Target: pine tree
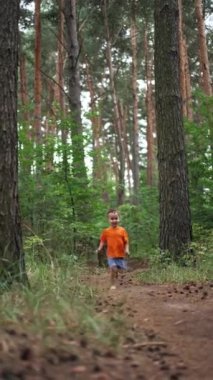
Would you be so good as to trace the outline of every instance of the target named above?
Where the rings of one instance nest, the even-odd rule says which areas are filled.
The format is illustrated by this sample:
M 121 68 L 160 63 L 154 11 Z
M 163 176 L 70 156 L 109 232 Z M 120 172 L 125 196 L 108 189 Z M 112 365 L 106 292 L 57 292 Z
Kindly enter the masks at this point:
M 0 84 L 1 88 L 0 95 L 0 190 L 0 254 L 0 279 L 2 287 L 4 282 L 9 284 L 16 280 L 27 283 L 27 278 L 25 270 L 24 256 L 22 242 L 22 232 L 19 208 L 18 187 L 18 155 L 17 151 L 18 147 L 17 124 L 17 81 L 18 59 L 18 32 L 19 0 L 6 1 L 1 0 L 0 3 L 1 10 L 0 15 Z
M 191 242 L 191 220 L 189 203 L 188 184 L 186 161 L 184 140 L 183 123 L 179 76 L 179 56 L 178 33 L 178 0 L 155 0 L 155 75 L 156 97 L 156 116 L 158 148 L 159 181 L 160 203 L 160 247 L 163 251 L 167 250 L 177 258 L 178 258 Z

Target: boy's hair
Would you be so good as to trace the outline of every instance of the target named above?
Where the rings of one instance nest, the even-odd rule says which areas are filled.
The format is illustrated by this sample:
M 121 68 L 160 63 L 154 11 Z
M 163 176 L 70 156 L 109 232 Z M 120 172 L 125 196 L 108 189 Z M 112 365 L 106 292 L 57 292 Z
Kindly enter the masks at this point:
M 117 213 L 118 215 L 118 211 L 115 209 L 112 208 L 108 210 L 107 215 L 109 215 L 111 213 Z

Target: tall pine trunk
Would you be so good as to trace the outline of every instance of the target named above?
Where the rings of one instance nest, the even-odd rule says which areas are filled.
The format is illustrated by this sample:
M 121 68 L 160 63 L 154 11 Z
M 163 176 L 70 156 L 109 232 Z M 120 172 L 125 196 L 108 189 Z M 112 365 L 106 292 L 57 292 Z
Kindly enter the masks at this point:
M 27 81 L 26 64 L 26 59 L 25 54 L 21 52 L 20 54 L 19 63 L 19 67 L 20 87 L 20 95 L 21 105 L 23 109 L 22 114 L 24 123 L 29 123 L 30 120 L 28 108 L 29 106 L 29 101 L 27 85 Z
M 31 113 L 29 110 L 30 102 L 28 94 L 27 78 L 26 63 L 26 57 L 24 53 L 20 51 L 19 56 L 19 98 L 21 106 L 19 118 L 20 118 L 20 124 L 24 127 L 27 138 L 23 140 L 23 151 L 32 152 L 32 130 L 30 126 L 31 120 Z M 23 155 L 22 160 L 22 164 L 20 167 L 20 173 L 22 172 L 24 176 L 31 175 L 31 169 L 33 162 L 33 155 L 27 154 L 29 155 Z
M 144 46 L 146 74 L 146 81 L 147 85 L 146 94 L 146 101 L 147 123 L 147 186 L 153 186 L 154 180 L 154 169 L 155 159 L 154 152 L 155 148 L 154 139 L 154 132 L 156 128 L 154 98 L 152 81 L 153 83 L 153 54 L 151 54 L 148 42 L 147 32 L 145 29 L 144 42 Z
M 125 152 L 124 143 L 122 135 L 123 134 L 122 127 L 123 129 L 121 118 L 120 119 L 118 100 L 115 83 L 114 73 L 112 60 L 111 43 L 111 39 L 108 20 L 107 4 L 107 0 L 104 0 L 103 3 L 104 27 L 105 25 L 106 50 L 107 64 L 109 69 L 110 83 L 112 95 L 114 115 L 114 122 L 117 145 L 116 144 L 118 159 L 118 172 L 117 195 L 117 201 L 118 205 L 124 204 L 125 190 Z
M 198 34 L 199 55 L 200 67 L 200 73 L 201 77 L 200 79 L 203 90 L 206 95 L 210 96 L 212 95 L 212 91 L 210 73 L 208 55 L 208 54 L 205 31 L 205 25 L 204 21 L 203 14 L 202 0 L 195 0 L 195 11 L 197 20 Z
M 56 130 L 55 125 L 54 101 L 54 85 L 50 79 L 47 79 L 47 92 L 46 101 L 47 117 L 45 121 L 45 135 L 44 142 L 45 146 L 44 150 L 45 158 L 45 170 L 48 172 L 52 172 L 54 169 L 54 138 Z
M 178 0 L 179 14 L 179 29 L 178 27 L 179 35 L 179 43 L 180 65 L 180 84 L 182 100 L 183 114 L 183 116 L 188 118 L 189 120 L 193 120 L 193 115 L 191 101 L 192 103 L 191 84 L 189 68 L 188 57 L 187 49 L 186 38 L 184 34 L 183 11 L 182 6 L 182 0 Z
M 160 203 L 160 248 L 164 251 L 168 250 L 177 260 L 191 242 L 192 232 L 188 188 L 188 181 L 184 140 L 183 121 L 180 88 L 179 65 L 178 24 L 179 20 L 178 13 L 178 0 L 155 0 L 155 75 L 156 97 L 156 117 L 158 149 L 159 181 Z
M 89 61 L 87 57 L 85 57 L 86 74 L 86 78 L 88 90 L 90 95 L 90 110 L 91 114 L 90 118 L 92 126 L 92 138 L 93 160 L 93 185 L 95 186 L 98 184 L 100 187 L 100 183 L 103 179 L 104 171 L 102 159 L 101 154 L 101 144 L 100 140 L 101 136 L 101 119 L 100 112 L 96 105 L 96 97 L 92 74 L 91 71 L 91 66 Z
M 57 102 L 60 108 L 61 116 L 63 116 L 65 106 L 64 89 L 64 78 L 63 74 L 64 68 L 65 52 L 64 43 L 65 45 L 64 36 L 64 15 L 63 10 L 64 4 L 64 0 L 59 0 L 59 19 L 58 23 L 57 42 L 57 53 L 56 70 L 56 74 L 55 95 L 55 99 Z
M 138 204 L 139 188 L 140 181 L 139 174 L 139 133 L 138 110 L 138 93 L 137 78 L 138 74 L 137 65 L 137 34 L 136 17 L 135 4 L 135 0 L 132 1 L 131 20 L 130 34 L 131 38 L 132 60 L 132 83 L 133 105 L 133 148 L 132 152 L 133 158 L 133 190 L 134 188 L 133 200 L 134 204 Z
M 66 30 L 66 44 L 68 57 L 67 58 L 67 70 L 68 81 L 69 103 L 71 114 L 71 127 L 72 149 L 72 171 L 73 175 L 72 180 L 72 195 L 74 200 L 75 214 L 82 222 L 89 218 L 88 212 L 88 194 L 87 189 L 88 185 L 86 168 L 84 158 L 83 133 L 81 114 L 81 102 L 80 98 L 81 94 L 79 64 L 79 47 L 77 30 L 76 7 L 76 0 L 64 0 L 64 11 Z
M 34 84 L 34 97 L 35 101 L 34 118 L 34 132 L 35 140 L 39 146 L 41 142 L 41 96 L 42 92 L 41 71 L 41 16 L 40 14 L 41 0 L 35 0 L 35 14 L 34 18 L 35 22 L 35 61 Z
M 65 47 L 64 30 L 65 22 L 63 10 L 64 6 L 64 0 L 59 0 L 59 14 L 57 42 L 57 51 L 56 74 L 56 78 L 55 95 L 55 99 L 59 107 L 59 117 L 61 121 L 61 135 L 63 150 L 62 149 L 63 168 L 65 180 L 67 181 L 70 173 L 68 159 L 68 150 L 69 148 L 67 142 L 68 133 L 69 133 L 68 129 L 63 121 L 64 121 L 66 111 L 65 110 L 65 104 L 64 81 L 64 73 L 65 51 Z
M 197 20 L 198 34 L 199 55 L 200 71 L 200 85 L 204 92 L 208 96 L 212 96 L 213 92 L 212 91 L 212 87 L 211 80 L 209 63 L 207 46 L 205 30 L 205 24 L 203 16 L 203 5 L 201 0 L 195 0 L 195 11 Z M 209 129 L 210 143 L 211 151 L 212 165 L 213 163 L 213 121 L 212 123 L 213 118 L 211 117 L 212 113 L 212 108 L 210 104 L 207 105 L 209 120 Z
M 8 1 L 0 0 L 0 6 L 1 10 L 0 15 L 0 90 L 0 187 L 1 191 L 0 200 L 0 279 L 1 287 L 10 284 L 15 281 L 27 282 L 22 241 L 22 232 L 19 208 L 18 189 L 18 146 L 17 123 L 17 82 L 18 60 L 18 29 L 19 7 L 19 0 L 14 0 Z
M 131 180 L 133 176 L 132 174 L 133 172 L 132 166 L 132 162 L 130 156 L 130 151 L 129 144 L 130 146 L 129 139 L 129 135 L 127 129 L 127 125 L 128 109 L 126 105 L 125 107 L 121 101 L 119 101 L 119 111 L 120 117 L 122 121 L 123 131 L 123 137 L 125 153 L 126 161 L 126 171 L 127 173 L 128 189 L 130 195 L 132 192 L 132 187 Z

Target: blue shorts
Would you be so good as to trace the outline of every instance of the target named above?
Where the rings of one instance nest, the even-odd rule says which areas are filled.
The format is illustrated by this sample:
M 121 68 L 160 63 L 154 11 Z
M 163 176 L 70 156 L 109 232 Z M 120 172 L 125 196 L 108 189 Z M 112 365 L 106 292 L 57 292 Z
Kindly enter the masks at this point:
M 112 267 L 116 267 L 118 269 L 127 270 L 127 261 L 125 259 L 121 258 L 109 258 L 108 259 L 107 258 L 108 264 L 110 268 Z

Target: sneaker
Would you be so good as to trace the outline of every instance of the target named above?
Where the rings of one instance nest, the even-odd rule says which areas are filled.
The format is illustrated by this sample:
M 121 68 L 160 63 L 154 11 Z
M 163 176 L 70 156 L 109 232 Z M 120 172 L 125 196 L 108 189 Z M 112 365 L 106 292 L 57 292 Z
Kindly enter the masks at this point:
M 113 284 L 110 288 L 110 290 L 115 290 L 116 288 L 115 284 L 114 286 Z

